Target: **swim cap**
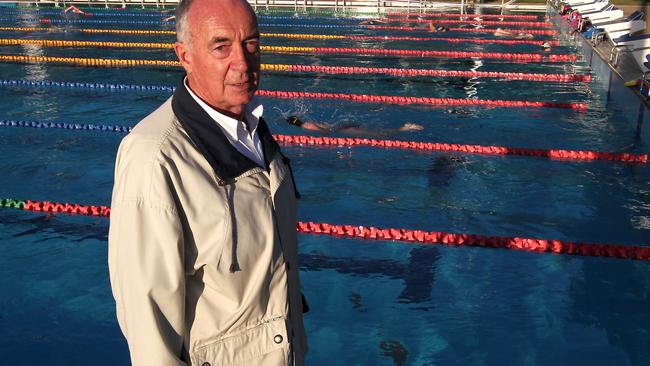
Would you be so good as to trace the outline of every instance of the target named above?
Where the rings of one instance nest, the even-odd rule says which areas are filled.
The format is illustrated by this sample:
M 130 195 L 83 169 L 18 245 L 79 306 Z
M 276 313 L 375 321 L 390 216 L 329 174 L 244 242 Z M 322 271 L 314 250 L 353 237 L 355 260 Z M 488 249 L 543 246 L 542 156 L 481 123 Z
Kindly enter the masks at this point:
M 286 121 L 290 124 L 299 127 L 301 127 L 303 123 L 297 116 L 289 116 Z

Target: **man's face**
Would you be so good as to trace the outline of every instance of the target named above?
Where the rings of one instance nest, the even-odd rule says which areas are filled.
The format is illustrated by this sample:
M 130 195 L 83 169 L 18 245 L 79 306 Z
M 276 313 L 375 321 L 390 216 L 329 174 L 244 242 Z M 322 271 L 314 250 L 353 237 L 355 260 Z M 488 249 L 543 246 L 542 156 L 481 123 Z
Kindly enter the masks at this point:
M 258 86 L 260 66 L 259 35 L 256 17 L 246 4 L 239 0 L 195 0 L 187 14 L 187 24 L 190 30 L 189 40 L 175 44 L 175 50 L 180 61 L 187 72 L 189 85 L 193 92 L 209 105 L 218 110 L 234 117 L 241 117 L 245 106 L 251 99 Z

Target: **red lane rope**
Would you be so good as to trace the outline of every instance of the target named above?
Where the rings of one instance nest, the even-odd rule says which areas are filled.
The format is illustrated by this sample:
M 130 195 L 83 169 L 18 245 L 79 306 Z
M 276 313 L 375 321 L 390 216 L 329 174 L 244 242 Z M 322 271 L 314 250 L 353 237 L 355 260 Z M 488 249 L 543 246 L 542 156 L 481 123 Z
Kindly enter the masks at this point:
M 307 222 L 299 221 L 296 228 L 299 233 L 325 235 L 370 240 L 397 241 L 402 242 L 432 245 L 437 244 L 518 250 L 543 253 L 543 252 L 574 255 L 640 260 L 650 260 L 650 247 L 622 245 L 582 243 L 531 238 L 493 236 L 416 230 L 397 228 L 384 228 L 355 225 L 334 225 L 326 223 Z M 110 207 L 89 205 L 26 200 L 22 206 L 23 211 L 62 213 L 110 217 Z M 10 206 L 21 210 L 21 204 Z
M 464 38 L 442 37 L 419 37 L 397 36 L 345 36 L 346 39 L 355 40 L 372 40 L 395 41 L 441 41 L 453 43 L 471 43 L 494 44 L 506 44 L 510 45 L 525 44 L 531 44 L 540 45 L 542 41 L 538 40 L 524 39 L 484 39 Z M 546 41 L 552 46 L 559 46 L 560 42 L 556 40 Z
M 511 155 L 545 157 L 550 159 L 591 161 L 592 160 L 604 160 L 634 163 L 647 163 L 647 154 L 615 153 L 598 152 L 582 150 L 564 150 L 556 149 L 550 150 L 510 147 L 437 143 L 391 140 L 383 140 L 359 137 L 355 138 L 322 137 L 306 136 L 273 135 L 276 140 L 285 144 L 337 146 L 365 146 L 392 149 L 406 149 L 432 151 L 450 151 L 471 154 L 498 155 Z M 0 120 L 0 126 L 13 126 L 39 128 L 56 128 L 78 130 L 96 130 L 118 132 L 131 132 L 131 127 L 115 125 L 98 125 L 88 124 L 22 121 Z
M 549 28 L 554 26 L 554 24 L 550 22 L 531 22 L 509 21 L 499 21 L 477 20 L 455 20 L 443 19 L 434 21 L 430 19 L 420 19 L 398 18 L 388 18 L 390 22 L 419 23 L 429 23 L 433 22 L 437 24 L 462 24 L 485 25 L 510 26 L 536 27 Z
M 313 99 L 329 99 L 348 100 L 356 102 L 394 104 L 444 105 L 465 106 L 517 107 L 548 107 L 574 109 L 582 111 L 586 110 L 586 104 L 582 103 L 566 103 L 523 101 L 501 100 L 467 99 L 441 98 L 416 97 L 388 96 L 335 93 L 301 92 L 262 90 L 257 90 L 257 95 L 286 99 L 302 98 Z
M 431 245 L 438 244 L 519 250 L 535 252 L 545 252 L 561 254 L 641 260 L 650 260 L 650 247 L 604 244 L 579 243 L 555 240 L 549 240 L 530 238 L 490 236 L 467 234 L 404 229 L 371 227 L 348 225 L 333 225 L 325 223 L 305 222 L 298 222 L 298 232 L 305 233 L 348 237 L 369 240 L 388 240 Z
M 500 18 L 537 20 L 540 18 L 534 15 L 510 14 L 506 15 L 494 14 L 470 14 L 448 13 L 423 13 L 401 12 L 387 12 L 387 17 L 412 17 L 410 16 L 419 17 L 443 17 L 476 18 Z
M 501 78 L 511 80 L 547 81 L 561 82 L 589 82 L 592 77 L 588 74 L 583 75 L 569 74 L 548 74 L 536 73 L 502 72 L 468 71 L 444 70 L 416 69 L 382 68 L 362 67 L 326 66 L 297 65 L 287 65 L 286 71 L 297 72 L 315 72 L 329 74 L 367 74 L 371 73 L 398 76 L 423 76 L 446 77 L 455 77 L 474 78 L 478 77 L 495 78 Z
M 354 54 L 400 56 L 425 57 L 464 58 L 482 58 L 499 59 L 540 62 L 544 61 L 553 62 L 572 62 L 576 60 L 577 56 L 573 54 L 553 54 L 531 53 L 514 53 L 492 52 L 452 51 L 418 50 L 357 48 L 307 47 L 265 46 L 265 50 L 283 52 L 305 52 L 317 54 Z
M 85 205 L 65 203 L 61 203 L 46 201 L 38 201 L 26 200 L 23 207 L 23 210 L 38 212 L 63 213 L 75 214 L 91 216 L 99 216 L 110 217 L 110 207 L 98 205 Z
M 512 33 L 527 33 L 535 35 L 557 35 L 560 33 L 556 30 L 548 29 L 502 29 L 505 31 Z M 397 26 L 375 25 L 364 25 L 365 28 L 373 29 L 388 30 L 413 31 L 422 31 L 421 28 L 406 26 Z M 475 32 L 482 33 L 494 33 L 496 30 L 496 28 L 449 28 L 448 31 L 453 31 L 475 33 Z
M 280 135 L 273 135 L 277 141 L 285 144 L 339 146 L 364 146 L 432 151 L 450 151 L 471 154 L 532 156 L 563 160 L 582 160 L 586 161 L 599 160 L 604 160 L 631 163 L 647 163 L 648 159 L 647 154 L 616 153 L 600 152 L 581 150 L 540 149 L 494 146 L 436 143 L 425 142 L 355 138 L 325 137 Z

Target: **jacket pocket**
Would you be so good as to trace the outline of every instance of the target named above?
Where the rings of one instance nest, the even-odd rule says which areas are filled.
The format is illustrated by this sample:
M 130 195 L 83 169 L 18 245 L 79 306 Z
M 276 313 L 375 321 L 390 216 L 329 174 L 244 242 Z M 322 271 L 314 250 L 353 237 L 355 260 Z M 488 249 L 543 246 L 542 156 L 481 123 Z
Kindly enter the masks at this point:
M 277 317 L 262 323 L 252 328 L 230 335 L 225 336 L 197 348 L 191 357 L 194 366 L 233 366 L 238 365 L 283 366 L 288 364 L 289 342 L 286 321 L 283 317 Z

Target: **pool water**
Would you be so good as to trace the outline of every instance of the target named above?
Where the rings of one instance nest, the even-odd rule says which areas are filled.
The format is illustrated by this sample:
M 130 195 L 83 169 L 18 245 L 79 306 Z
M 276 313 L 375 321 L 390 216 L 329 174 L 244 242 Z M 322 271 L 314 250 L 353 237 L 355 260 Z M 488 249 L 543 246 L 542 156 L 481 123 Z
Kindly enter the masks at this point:
M 310 343 L 308 363 L 316 365 L 650 365 L 650 265 L 646 262 L 489 249 L 420 245 L 300 234 L 301 276 L 311 310 L 305 317 Z M 650 172 L 647 165 L 609 162 L 556 161 L 533 157 L 491 156 L 368 148 L 283 146 L 292 162 L 301 196 L 299 219 L 306 221 L 646 246 L 650 245 Z M 394 129 L 409 121 L 423 125 L 424 131 L 395 133 L 389 138 L 433 142 L 649 153 L 648 144 L 616 109 L 606 105 L 606 93 L 595 80 L 588 84 L 425 77 L 404 78 L 376 75 L 330 75 L 265 72 L 261 88 L 275 90 L 588 103 L 587 112 L 561 109 L 402 106 L 307 99 L 287 100 L 264 98 L 266 119 L 274 133 L 306 134 L 282 121 L 289 115 L 336 125 L 358 123 L 369 129 Z M 3 364 L 94 365 L 128 365 L 128 350 L 116 322 L 106 263 L 108 219 L 1 209 L 0 214 L 0 292 L 0 358 Z M 109 205 L 115 154 L 122 135 L 117 133 L 0 127 L 0 197 Z M 133 125 L 170 96 L 163 92 L 129 92 L 4 86 L 0 88 L 0 119 Z M 499 60 L 264 53 L 263 63 L 524 72 L 570 73 L 584 69 L 584 63 L 514 63 Z M 179 70 L 160 68 L 89 68 L 44 64 L 0 64 L 0 79 L 17 79 L 176 85 L 182 76 Z M 264 45 L 353 47 L 510 52 L 540 52 L 540 46 L 429 42 L 266 39 Z M 98 48 L 47 48 L 30 46 L 0 46 L 0 55 L 16 54 L 73 57 L 175 59 L 171 51 Z M 76 28 L 152 29 L 156 26 L 57 24 L 55 33 L 0 31 L 0 38 L 73 39 L 114 41 L 171 42 L 172 36 L 93 35 L 74 32 Z M 261 32 L 432 36 L 424 31 L 405 32 L 362 29 L 311 29 L 262 26 Z M 294 20 L 261 19 L 261 23 L 324 24 L 351 24 L 351 19 L 313 18 L 303 15 Z M 5 15 L 13 18 L 0 26 L 38 26 L 37 14 Z M 436 36 L 490 39 L 492 34 L 451 32 Z M 576 53 L 571 43 L 565 42 L 552 53 Z

